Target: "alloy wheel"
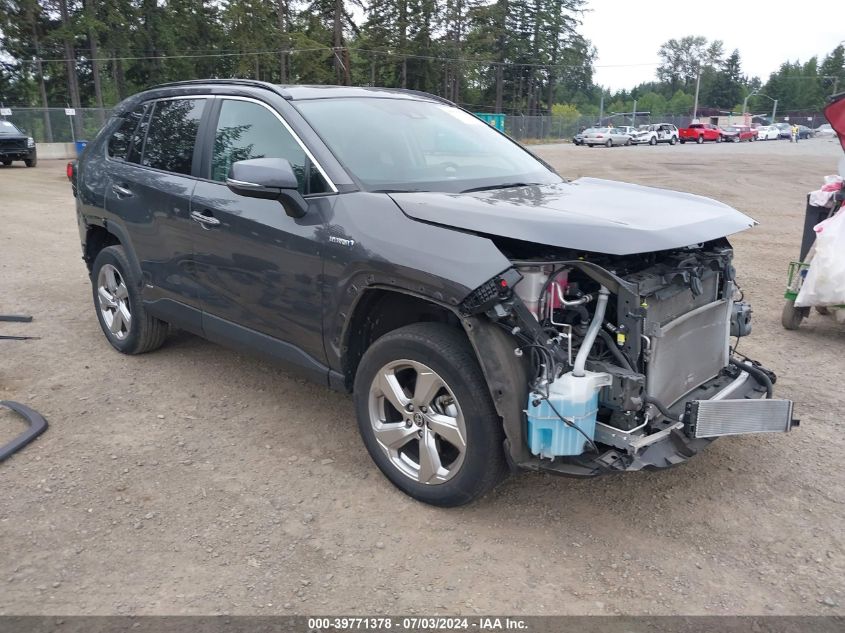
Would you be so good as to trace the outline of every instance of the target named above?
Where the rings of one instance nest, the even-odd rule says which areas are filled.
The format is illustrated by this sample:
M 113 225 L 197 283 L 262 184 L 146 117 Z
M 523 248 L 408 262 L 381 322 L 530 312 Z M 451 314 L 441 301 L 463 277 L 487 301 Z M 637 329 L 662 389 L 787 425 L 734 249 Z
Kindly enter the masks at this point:
M 125 281 L 117 268 L 110 264 L 104 264 L 100 269 L 97 282 L 97 292 L 99 307 L 104 323 L 114 337 L 119 340 L 124 340 L 129 334 L 131 330 L 132 318 L 128 292 Z
M 460 469 L 466 452 L 466 426 L 461 408 L 453 392 L 441 376 L 429 367 L 419 362 L 410 360 L 398 360 L 387 364 L 376 373 L 369 390 L 368 403 L 370 421 L 376 441 L 393 466 L 407 477 L 421 484 L 434 485 L 444 483 L 456 475 Z

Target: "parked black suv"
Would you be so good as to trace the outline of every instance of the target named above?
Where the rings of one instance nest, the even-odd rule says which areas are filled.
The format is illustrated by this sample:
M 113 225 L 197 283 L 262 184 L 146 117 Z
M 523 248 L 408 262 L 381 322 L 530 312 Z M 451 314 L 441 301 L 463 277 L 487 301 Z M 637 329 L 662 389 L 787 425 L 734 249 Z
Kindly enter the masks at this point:
M 23 161 L 27 167 L 34 167 L 37 163 L 36 145 L 34 139 L 30 137 L 11 122 L 6 120 L 0 119 L 0 163 L 5 166 L 9 166 L 14 161 Z
M 273 359 L 335 389 L 354 391 L 360 433 L 376 464 L 396 486 L 418 499 L 438 505 L 460 505 L 491 489 L 511 467 L 584 476 L 682 463 L 718 435 L 790 429 L 791 402 L 771 399 L 773 374 L 730 350 L 729 336 L 749 333 L 748 306 L 734 301 L 735 277 L 726 235 L 753 226 L 753 220 L 722 204 L 697 196 L 587 178 L 566 182 L 541 160 L 467 112 L 437 97 L 408 91 L 336 87 L 280 86 L 236 80 L 185 82 L 157 87 L 125 100 L 71 172 L 84 257 L 90 271 L 97 317 L 110 344 L 127 355 L 150 351 L 164 344 L 169 325 Z

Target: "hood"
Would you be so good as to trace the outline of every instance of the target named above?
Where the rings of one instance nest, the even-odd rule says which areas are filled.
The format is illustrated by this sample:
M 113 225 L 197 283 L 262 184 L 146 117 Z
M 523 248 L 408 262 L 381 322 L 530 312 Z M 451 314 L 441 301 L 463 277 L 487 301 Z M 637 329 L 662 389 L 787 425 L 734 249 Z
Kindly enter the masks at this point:
M 756 224 L 753 219 L 726 205 L 711 199 L 690 194 L 592 178 L 582 178 L 574 181 L 551 185 L 526 186 L 492 191 L 457 194 L 430 192 L 396 193 L 390 195 L 406 215 L 415 219 L 458 229 L 552 246 L 615 255 L 626 255 L 678 248 L 726 236 L 746 229 Z

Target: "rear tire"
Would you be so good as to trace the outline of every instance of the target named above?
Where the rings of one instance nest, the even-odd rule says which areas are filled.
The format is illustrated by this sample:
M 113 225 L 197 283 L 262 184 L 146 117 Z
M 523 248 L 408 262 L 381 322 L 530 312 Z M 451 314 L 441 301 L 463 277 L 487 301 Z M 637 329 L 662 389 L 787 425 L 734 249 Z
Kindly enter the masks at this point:
M 782 311 L 782 326 L 788 330 L 797 330 L 805 316 L 805 309 L 795 307 L 793 300 L 787 300 Z
M 704 137 L 701 135 L 700 134 L 697 138 L 697 144 L 702 144 L 704 141 Z
M 653 146 L 657 144 L 657 141 L 655 137 L 651 137 L 649 141 L 649 145 Z
M 149 352 L 159 348 L 164 342 L 168 333 L 168 324 L 148 314 L 141 301 L 140 290 L 141 284 L 121 246 L 109 246 L 100 251 L 93 264 L 91 276 L 94 305 L 98 320 L 105 336 L 111 345 L 122 353 L 131 355 Z
M 432 505 L 448 507 L 466 504 L 482 496 L 502 480 L 507 473 L 503 444 L 504 436 L 502 425 L 493 405 L 487 385 L 473 350 L 464 334 L 456 328 L 438 323 L 417 323 L 389 332 L 371 345 L 362 358 L 355 377 L 354 396 L 359 430 L 368 452 L 382 473 L 398 488 L 413 498 Z M 420 376 L 426 376 L 426 383 L 420 383 Z
M 720 135 L 715 139 L 717 143 L 721 143 L 722 141 L 723 140 L 721 135 Z
M 612 139 L 608 139 L 605 144 L 605 146 L 609 148 L 613 146 L 613 144 Z
M 676 137 L 672 136 L 671 138 L 670 136 L 669 144 L 673 146 L 675 145 L 677 141 Z

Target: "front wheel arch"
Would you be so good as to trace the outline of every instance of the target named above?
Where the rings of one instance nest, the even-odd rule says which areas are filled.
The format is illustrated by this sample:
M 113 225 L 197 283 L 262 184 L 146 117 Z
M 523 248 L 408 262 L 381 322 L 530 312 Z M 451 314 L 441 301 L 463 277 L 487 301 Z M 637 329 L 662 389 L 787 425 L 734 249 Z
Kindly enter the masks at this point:
M 461 316 L 457 309 L 399 289 L 378 287 L 366 290 L 353 307 L 342 339 L 341 362 L 346 390 L 351 392 L 360 361 L 369 346 L 382 336 L 400 327 L 421 321 L 447 323 L 462 331 L 469 341 L 480 365 L 496 410 L 503 424 L 506 450 L 510 463 L 516 464 L 529 461 L 532 457 L 528 450 L 523 414 L 528 394 L 529 371 L 527 355 L 519 357 L 513 353 L 519 342 L 483 316 Z M 394 315 L 391 321 L 381 319 L 384 314 Z M 379 328 L 369 329 L 372 324 L 379 324 Z
M 369 347 L 377 340 L 389 332 L 410 324 L 422 322 L 434 322 L 447 323 L 461 330 L 460 319 L 455 308 L 397 288 L 374 287 L 365 290 L 352 307 L 346 326 L 342 335 L 341 362 L 346 389 L 351 391 L 360 360 Z

